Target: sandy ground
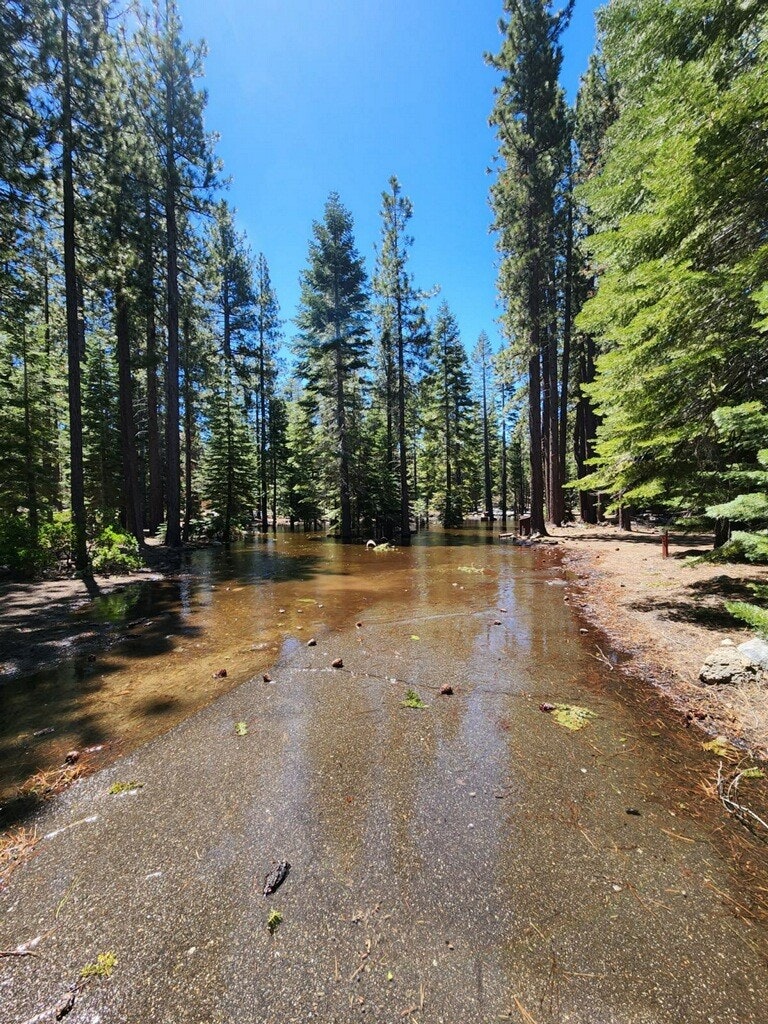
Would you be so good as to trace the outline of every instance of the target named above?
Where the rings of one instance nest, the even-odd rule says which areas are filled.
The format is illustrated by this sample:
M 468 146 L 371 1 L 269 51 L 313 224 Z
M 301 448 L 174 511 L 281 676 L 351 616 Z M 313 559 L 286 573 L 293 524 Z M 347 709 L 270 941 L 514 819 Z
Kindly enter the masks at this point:
M 709 731 L 740 741 L 761 757 L 768 757 L 768 704 L 764 688 L 704 687 L 697 681 L 703 660 L 728 638 L 738 645 L 755 634 L 740 626 L 725 610 L 724 600 L 751 600 L 748 583 L 768 583 L 768 567 L 692 564 L 688 556 L 711 548 L 709 538 L 671 535 L 668 559 L 662 558 L 660 531 L 640 527 L 627 534 L 612 527 L 588 527 L 576 525 L 550 531 L 557 539 L 577 587 L 569 600 L 580 607 L 587 618 L 605 632 L 613 647 L 628 657 L 627 667 L 666 689 L 683 714 Z

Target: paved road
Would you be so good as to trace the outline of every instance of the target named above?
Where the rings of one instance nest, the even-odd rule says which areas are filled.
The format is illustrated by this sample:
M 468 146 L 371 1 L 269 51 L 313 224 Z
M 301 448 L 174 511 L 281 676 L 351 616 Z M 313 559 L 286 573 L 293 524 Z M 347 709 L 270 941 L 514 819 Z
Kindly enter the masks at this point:
M 0 949 L 10 949 L 41 936 L 33 957 L 0 959 L 0 1020 L 5 1024 L 54 1019 L 49 1011 L 100 952 L 118 957 L 112 977 L 83 985 L 67 1019 L 70 1024 L 274 1024 L 360 1021 L 471 1024 L 505 1019 L 540 1024 L 764 1024 L 768 1017 L 765 933 L 734 916 L 712 889 L 742 901 L 708 822 L 688 818 L 680 804 L 689 799 L 664 772 L 657 726 L 644 725 L 617 699 L 562 600 L 556 572 L 521 556 L 511 576 L 498 561 L 482 576 L 448 574 L 414 587 L 405 572 L 402 598 L 361 608 L 362 628 L 350 621 L 317 637 L 317 647 L 288 642 L 269 682 L 254 679 L 132 755 L 77 785 L 47 808 L 36 824 L 44 836 L 32 861 L 17 871 L 0 904 Z M 542 699 L 586 704 L 600 715 L 583 731 L 569 734 L 538 708 Z M 290 875 L 276 894 L 263 897 L 263 876 L 280 858 L 291 861 Z M 410 684 L 430 707 L 416 711 L 400 706 Z M 116 781 L 143 783 L 132 793 L 109 795 Z M 284 916 L 273 937 L 265 925 L 271 908 Z M 446 682 L 457 692 L 451 697 L 438 694 Z M 249 733 L 236 736 L 235 723 L 243 720 Z

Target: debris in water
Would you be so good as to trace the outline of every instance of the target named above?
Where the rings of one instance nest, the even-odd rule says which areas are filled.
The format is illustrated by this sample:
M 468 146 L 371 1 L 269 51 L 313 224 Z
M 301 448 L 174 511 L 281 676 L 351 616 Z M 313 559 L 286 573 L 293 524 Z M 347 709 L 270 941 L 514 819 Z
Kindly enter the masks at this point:
M 239 721 L 235 723 L 235 731 L 236 735 L 240 736 L 244 736 L 248 735 L 248 727 L 247 722 L 243 721 Z
M 214 673 L 213 678 L 227 678 L 227 671 L 225 668 L 221 668 Z
M 728 760 L 735 760 L 738 755 L 737 751 L 724 736 L 718 736 L 713 739 L 702 744 L 702 748 L 706 751 L 711 753 L 716 757 Z
M 63 764 L 68 765 L 73 765 L 79 760 L 80 756 L 80 752 L 77 750 L 70 750 L 65 756 Z
M 307 641 L 307 646 L 309 647 L 313 647 L 317 645 L 317 642 L 315 638 L 312 638 Z
M 597 714 L 586 708 L 580 706 L 557 703 L 553 704 L 540 704 L 540 710 L 548 712 L 562 726 L 572 731 L 577 731 L 585 727 L 591 719 L 596 718 Z
M 119 781 L 112 784 L 107 792 L 111 795 L 118 795 L 134 791 L 143 787 L 144 784 L 135 780 L 124 782 Z
M 265 881 L 263 893 L 265 897 L 275 892 L 283 882 L 287 876 L 290 870 L 290 863 L 286 861 L 279 861 L 274 869 L 265 876 Z
M 284 919 L 282 913 L 274 909 L 270 909 L 267 921 L 267 926 L 272 936 Z
M 264 673 L 262 678 L 265 683 L 273 682 L 272 681 L 272 677 L 268 673 Z
M 445 696 L 453 695 L 454 692 L 452 686 L 449 684 L 445 684 L 441 686 L 440 693 L 442 695 L 447 695 Z
M 343 668 L 343 659 L 339 657 L 333 660 L 331 664 L 333 668 L 338 669 Z
M 46 727 L 48 728 L 43 728 L 36 731 L 33 734 L 34 737 L 39 737 L 51 734 L 55 732 L 55 727 Z
M 409 687 L 406 692 L 405 698 L 401 703 L 402 707 L 414 709 L 425 709 L 428 707 L 422 700 L 416 691 Z

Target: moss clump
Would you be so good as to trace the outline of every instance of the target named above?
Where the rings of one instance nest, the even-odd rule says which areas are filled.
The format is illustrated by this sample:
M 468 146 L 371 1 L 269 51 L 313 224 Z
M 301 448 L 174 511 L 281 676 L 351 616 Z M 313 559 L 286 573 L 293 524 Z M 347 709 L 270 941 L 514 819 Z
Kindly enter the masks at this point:
M 117 795 L 134 791 L 143 787 L 143 783 L 133 780 L 134 781 L 122 782 L 114 782 L 108 791 L 110 795 Z
M 240 721 L 235 724 L 235 732 L 237 736 L 244 736 L 248 735 L 248 724 L 244 721 Z
M 422 700 L 416 691 L 410 688 L 406 692 L 405 698 L 401 703 L 402 707 L 414 709 L 425 709 L 428 707 Z
M 564 704 L 555 704 L 551 712 L 552 717 L 562 726 L 571 731 L 577 731 L 583 728 L 593 719 L 597 717 L 596 713 L 586 708 L 580 706 Z
M 274 909 L 270 909 L 267 921 L 267 926 L 272 936 L 284 919 L 282 913 Z
M 85 980 L 96 977 L 99 978 L 109 978 L 112 974 L 115 967 L 118 961 L 115 953 L 111 951 L 104 953 L 97 954 L 96 962 L 85 965 L 80 972 L 80 977 Z

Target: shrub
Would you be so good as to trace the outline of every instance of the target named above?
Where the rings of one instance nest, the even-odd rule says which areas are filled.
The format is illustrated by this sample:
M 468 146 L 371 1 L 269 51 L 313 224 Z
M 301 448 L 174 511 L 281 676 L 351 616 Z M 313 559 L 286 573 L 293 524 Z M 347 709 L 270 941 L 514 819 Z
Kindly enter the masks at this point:
M 106 526 L 94 540 L 91 555 L 91 564 L 94 571 L 99 572 L 124 572 L 134 570 L 142 567 L 143 563 L 136 538 L 116 526 Z
M 702 561 L 718 563 L 730 562 L 756 564 L 768 564 L 768 533 L 751 533 L 735 531 L 725 544 L 701 557 Z
M 740 601 L 726 601 L 725 606 L 728 612 L 736 618 L 750 626 L 764 637 L 768 638 L 768 609 L 761 608 L 756 605 Z

